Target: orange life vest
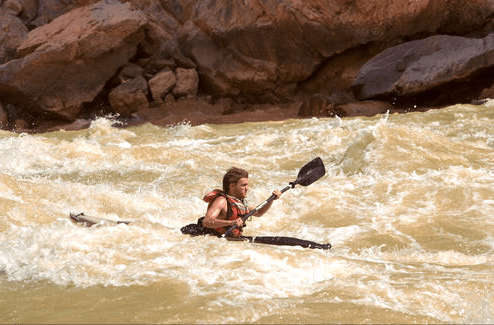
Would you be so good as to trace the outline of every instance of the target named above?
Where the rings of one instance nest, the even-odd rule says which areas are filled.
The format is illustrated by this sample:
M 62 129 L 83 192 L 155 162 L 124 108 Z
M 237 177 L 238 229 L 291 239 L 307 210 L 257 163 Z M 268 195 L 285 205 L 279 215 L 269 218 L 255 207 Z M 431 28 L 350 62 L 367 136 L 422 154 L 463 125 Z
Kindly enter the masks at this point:
M 235 220 L 242 217 L 244 215 L 249 212 L 247 205 L 243 201 L 231 196 L 226 194 L 221 190 L 215 189 L 204 196 L 203 200 L 208 203 L 208 210 L 213 203 L 215 199 L 221 196 L 225 198 L 227 202 L 227 220 Z M 234 237 L 239 237 L 242 233 L 241 229 L 235 228 L 230 234 Z M 231 227 L 230 226 L 226 227 L 213 228 L 217 231 L 222 234 L 223 234 Z

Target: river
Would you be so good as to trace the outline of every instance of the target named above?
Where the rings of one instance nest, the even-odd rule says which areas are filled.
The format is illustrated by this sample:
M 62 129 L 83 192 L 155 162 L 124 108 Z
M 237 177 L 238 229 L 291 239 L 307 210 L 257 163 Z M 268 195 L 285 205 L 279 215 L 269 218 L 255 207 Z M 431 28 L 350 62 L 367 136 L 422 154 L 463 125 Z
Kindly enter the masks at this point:
M 370 118 L 327 118 L 239 124 L 159 127 L 149 124 L 127 128 L 112 127 L 112 119 L 98 119 L 86 130 L 28 135 L 0 131 L 0 323 L 494 323 L 494 100 L 481 106 L 461 105 L 419 113 L 381 115 Z M 266 215 L 248 222 L 244 235 L 280 235 L 333 244 L 329 251 L 228 241 L 219 238 L 182 236 L 180 228 L 202 216 L 207 208 L 201 197 L 209 190 L 220 187 L 223 174 L 231 165 L 247 169 L 250 174 L 249 204 L 256 205 L 295 179 L 300 168 L 316 156 L 323 159 L 327 174 L 308 187 L 298 186 L 285 192 Z M 70 212 L 133 222 L 128 225 L 83 227 L 69 221 Z

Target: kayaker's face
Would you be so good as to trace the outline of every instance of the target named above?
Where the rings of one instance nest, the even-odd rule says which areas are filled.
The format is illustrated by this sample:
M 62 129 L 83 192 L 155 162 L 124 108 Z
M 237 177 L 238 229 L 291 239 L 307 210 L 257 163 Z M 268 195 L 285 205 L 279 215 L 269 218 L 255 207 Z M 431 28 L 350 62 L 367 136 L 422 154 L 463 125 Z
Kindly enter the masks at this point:
M 241 178 L 234 184 L 230 184 L 230 195 L 231 195 L 239 199 L 243 199 L 247 197 L 248 187 L 248 178 Z

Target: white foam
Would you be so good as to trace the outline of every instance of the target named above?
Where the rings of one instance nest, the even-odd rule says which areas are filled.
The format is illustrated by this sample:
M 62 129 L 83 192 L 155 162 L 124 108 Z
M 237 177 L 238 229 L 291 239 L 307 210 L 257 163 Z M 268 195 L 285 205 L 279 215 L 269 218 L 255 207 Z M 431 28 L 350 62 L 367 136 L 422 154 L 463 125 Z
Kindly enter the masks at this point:
M 51 134 L 1 136 L 0 141 L 0 201 L 2 222 L 0 226 L 0 271 L 8 281 L 30 282 L 47 281 L 62 286 L 147 286 L 168 281 L 185 285 L 188 295 L 208 297 L 208 306 L 235 307 L 242 311 L 241 321 L 252 322 L 286 306 L 290 307 L 300 298 L 319 304 L 332 302 L 385 310 L 447 322 L 492 319 L 483 311 L 469 313 L 468 303 L 489 303 L 489 292 L 483 292 L 477 297 L 464 296 L 471 289 L 488 288 L 493 279 L 490 270 L 494 248 L 492 231 L 494 206 L 493 151 L 486 143 L 494 135 L 481 112 L 460 106 L 442 111 L 370 118 L 293 120 L 285 122 L 193 127 L 185 124 L 163 129 L 146 125 L 126 130 L 113 128 L 109 119 L 96 120 L 89 130 Z M 249 222 L 244 234 L 291 236 L 318 242 L 332 242 L 334 249 L 328 251 L 235 242 L 215 238 L 182 236 L 180 228 L 205 214 L 207 204 L 201 198 L 210 190 L 220 187 L 222 173 L 234 164 L 250 171 L 249 203 L 256 205 L 295 179 L 300 167 L 320 155 L 328 169 L 326 175 L 308 187 L 299 186 L 284 193 L 267 215 Z M 70 223 L 68 212 L 80 212 L 116 220 L 130 220 L 132 224 L 86 228 Z M 246 305 L 265 300 L 276 301 L 251 315 Z

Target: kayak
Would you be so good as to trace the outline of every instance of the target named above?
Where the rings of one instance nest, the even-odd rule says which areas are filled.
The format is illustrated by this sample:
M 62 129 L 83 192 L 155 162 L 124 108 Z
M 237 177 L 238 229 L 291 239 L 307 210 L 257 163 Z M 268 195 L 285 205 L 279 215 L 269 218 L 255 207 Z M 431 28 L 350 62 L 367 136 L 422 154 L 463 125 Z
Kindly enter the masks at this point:
M 299 246 L 304 248 L 317 249 L 322 249 L 327 250 L 331 248 L 331 243 L 318 243 L 311 241 L 291 237 L 277 236 L 241 236 L 239 237 L 226 237 L 224 238 L 230 241 L 245 241 L 253 243 L 265 244 L 283 246 Z M 96 225 L 112 225 L 125 224 L 127 225 L 131 223 L 130 221 L 114 220 L 90 216 L 83 213 L 73 214 L 75 213 L 69 213 L 70 220 L 85 227 L 90 227 Z M 205 235 L 210 235 L 218 237 L 222 237 L 222 235 L 213 229 L 202 226 L 202 222 L 199 221 L 195 224 L 190 224 L 181 228 L 181 233 L 194 236 Z
M 225 239 L 232 241 L 247 241 L 253 243 L 268 244 L 272 245 L 295 246 L 299 246 L 305 248 L 318 249 L 322 249 L 326 250 L 332 247 L 330 243 L 318 243 L 311 241 L 301 239 L 292 237 L 276 236 L 248 236 L 230 237 L 226 236 Z M 203 227 L 202 222 L 204 217 L 197 219 L 197 223 L 188 225 L 181 228 L 182 233 L 194 236 L 203 235 L 210 235 L 218 237 L 222 237 L 224 236 L 212 228 Z

